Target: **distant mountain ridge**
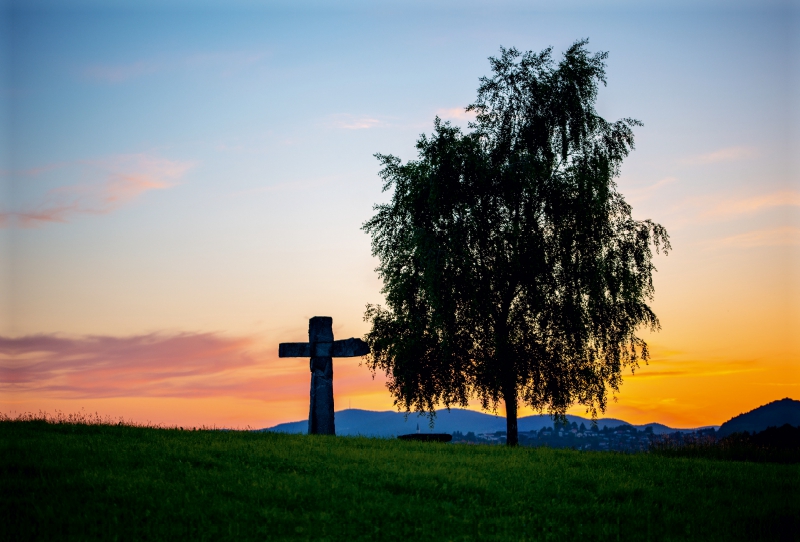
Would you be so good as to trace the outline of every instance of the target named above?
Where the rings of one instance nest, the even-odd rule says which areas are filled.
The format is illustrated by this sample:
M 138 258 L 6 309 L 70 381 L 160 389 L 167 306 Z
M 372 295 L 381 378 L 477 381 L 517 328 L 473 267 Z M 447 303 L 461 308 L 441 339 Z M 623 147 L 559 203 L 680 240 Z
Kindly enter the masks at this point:
M 492 433 L 506 430 L 506 417 L 462 409 L 438 410 L 433 429 L 429 425 L 428 418 L 423 415 L 409 414 L 406 420 L 404 413 L 392 411 L 373 411 L 357 409 L 347 409 L 335 413 L 336 434 L 343 436 L 355 436 L 392 437 L 416 432 L 418 423 L 420 433 L 451 433 L 455 431 L 481 433 Z M 637 425 L 613 418 L 602 418 L 597 420 L 597 424 L 600 429 L 604 427 L 614 428 L 623 425 L 630 425 L 642 431 L 650 426 L 654 434 L 660 434 L 676 432 L 690 432 L 700 428 L 684 429 L 675 429 L 659 423 L 652 423 Z M 543 414 L 522 417 L 518 419 L 518 427 L 521 432 L 534 431 L 553 426 L 553 420 L 549 415 Z M 308 422 L 304 420 L 280 424 L 261 430 L 288 433 L 306 433 Z M 579 424 L 584 423 L 587 428 L 592 424 L 591 419 L 567 414 L 567 421 Z M 719 426 L 705 426 L 717 428 Z
M 718 437 L 724 437 L 733 433 L 746 431 L 751 433 L 764 431 L 769 427 L 780 427 L 786 424 L 796 427 L 800 427 L 800 401 L 784 398 L 756 408 L 746 413 L 734 417 L 722 424 L 718 432 Z

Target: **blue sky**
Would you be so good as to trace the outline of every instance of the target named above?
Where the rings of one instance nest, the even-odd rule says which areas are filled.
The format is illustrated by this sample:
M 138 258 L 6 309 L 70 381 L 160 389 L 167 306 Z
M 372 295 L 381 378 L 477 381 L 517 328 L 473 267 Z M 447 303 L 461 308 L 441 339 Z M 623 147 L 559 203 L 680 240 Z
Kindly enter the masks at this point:
M 625 163 L 619 183 L 638 218 L 652 218 L 669 229 L 675 250 L 658 261 L 655 308 L 665 327 L 654 339 L 665 363 L 774 363 L 797 362 L 798 266 L 800 190 L 798 186 L 798 4 L 786 2 L 514 2 L 120 3 L 6 2 L 2 24 L 3 102 L 0 106 L 4 222 L 0 334 L 14 337 L 40 335 L 116 337 L 197 333 L 260 337 L 267 353 L 281 340 L 301 340 L 309 316 L 332 315 L 337 336 L 362 335 L 364 304 L 382 301 L 367 237 L 359 228 L 383 199 L 374 152 L 414 159 L 414 143 L 438 115 L 466 128 L 464 108 L 474 99 L 479 77 L 490 74 L 487 59 L 503 46 L 538 51 L 552 45 L 555 59 L 576 39 L 590 38 L 589 49 L 608 52 L 607 87 L 600 90 L 598 111 L 609 120 L 633 116 L 645 124 L 636 131 L 637 149 Z

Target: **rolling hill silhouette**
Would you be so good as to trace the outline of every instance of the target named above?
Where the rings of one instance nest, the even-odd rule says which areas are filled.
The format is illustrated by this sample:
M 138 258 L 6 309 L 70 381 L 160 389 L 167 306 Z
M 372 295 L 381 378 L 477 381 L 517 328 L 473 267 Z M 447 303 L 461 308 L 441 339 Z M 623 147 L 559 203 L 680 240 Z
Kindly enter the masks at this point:
M 770 427 L 780 427 L 786 424 L 796 427 L 800 427 L 800 401 L 784 398 L 759 407 L 734 417 L 722 424 L 717 434 L 721 438 L 734 433 L 747 431 L 751 433 L 763 431 Z
M 420 433 L 451 433 L 455 431 L 481 433 L 490 433 L 506 430 L 506 419 L 501 416 L 461 409 L 441 410 L 437 411 L 434 427 L 430 427 L 427 417 L 410 413 L 405 419 L 405 414 L 393 411 L 384 411 L 380 412 L 356 409 L 347 409 L 335 413 L 336 434 L 343 436 L 357 436 L 392 437 L 416 432 L 418 423 Z M 553 426 L 553 421 L 548 414 L 521 417 L 518 421 L 519 431 L 525 432 Z M 308 422 L 304 420 L 280 424 L 263 430 L 288 433 L 306 433 Z M 642 431 L 650 426 L 655 434 L 671 433 L 677 431 L 691 431 L 695 429 L 675 429 L 656 422 L 643 425 L 633 425 Z M 622 420 L 611 418 L 602 418 L 597 420 L 598 429 L 611 428 L 630 424 Z M 587 428 L 591 426 L 591 419 L 578 416 L 566 415 L 567 421 L 579 424 L 584 423 Z

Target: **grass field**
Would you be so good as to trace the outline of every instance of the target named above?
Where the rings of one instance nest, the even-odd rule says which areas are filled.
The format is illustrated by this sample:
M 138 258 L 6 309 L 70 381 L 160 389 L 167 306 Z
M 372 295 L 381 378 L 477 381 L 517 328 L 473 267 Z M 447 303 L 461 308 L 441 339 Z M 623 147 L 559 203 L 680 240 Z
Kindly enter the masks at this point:
M 800 540 L 800 466 L 562 450 L 457 445 L 343 437 L 306 436 L 236 431 L 186 431 L 143 427 L 0 420 L 1 509 L 0 534 L 4 540 L 102 539 L 107 540 L 305 540 Z

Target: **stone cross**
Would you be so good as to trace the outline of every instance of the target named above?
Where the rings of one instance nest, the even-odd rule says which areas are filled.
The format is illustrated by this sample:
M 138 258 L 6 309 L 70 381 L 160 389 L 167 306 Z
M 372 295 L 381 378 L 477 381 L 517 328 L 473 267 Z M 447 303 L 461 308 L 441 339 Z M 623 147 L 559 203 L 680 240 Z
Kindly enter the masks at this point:
M 308 434 L 324 434 L 335 435 L 333 388 L 332 382 L 333 376 L 332 357 L 354 357 L 369 354 L 368 344 L 357 338 L 335 341 L 333 337 L 331 317 L 314 317 L 309 320 L 309 343 L 279 343 L 279 357 L 310 357 L 311 383 Z

